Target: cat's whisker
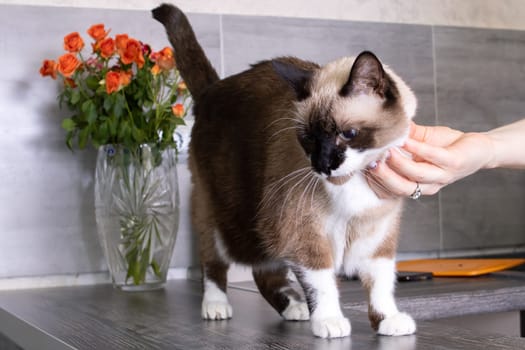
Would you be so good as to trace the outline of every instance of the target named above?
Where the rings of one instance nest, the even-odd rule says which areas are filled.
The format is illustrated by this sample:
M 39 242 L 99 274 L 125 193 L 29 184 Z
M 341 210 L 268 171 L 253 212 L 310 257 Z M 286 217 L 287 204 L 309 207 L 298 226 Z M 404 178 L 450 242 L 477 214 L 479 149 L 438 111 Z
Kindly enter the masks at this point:
M 305 167 L 296 170 L 290 173 L 278 180 L 277 180 L 268 186 L 269 190 L 263 197 L 257 208 L 257 213 L 262 208 L 266 207 L 268 203 L 269 204 L 279 191 L 282 188 L 287 184 L 305 173 L 310 171 L 310 167 Z
M 288 201 L 290 196 L 292 195 L 295 190 L 295 188 L 305 181 L 312 174 L 310 171 L 304 175 L 301 179 L 290 188 L 289 188 L 285 197 L 281 204 L 280 220 L 282 220 L 283 215 L 285 206 L 289 204 L 290 202 Z
M 316 176 L 314 176 L 315 181 L 312 189 L 310 201 L 310 208 L 312 211 L 312 212 L 314 211 L 315 195 L 317 188 L 317 187 L 320 182 L 320 178 Z
M 298 126 L 304 126 L 306 125 L 305 121 L 299 118 L 286 117 L 282 117 L 282 118 L 277 119 L 272 122 L 265 127 L 265 130 L 269 128 L 278 122 L 287 120 L 292 121 L 298 124 Z M 290 112 L 287 110 L 283 110 L 283 114 L 286 114 Z
M 312 175 L 310 180 L 305 187 L 297 203 L 298 203 L 296 211 L 296 225 L 299 218 L 302 218 L 302 213 L 299 213 L 300 208 L 301 210 L 305 208 L 307 198 L 306 197 L 311 187 L 315 182 L 316 177 L 311 172 L 311 176 Z
M 282 133 L 287 131 L 288 130 L 295 129 L 299 129 L 302 127 L 296 126 L 293 126 L 285 128 L 279 130 L 270 136 L 267 141 L 269 142 L 276 136 Z

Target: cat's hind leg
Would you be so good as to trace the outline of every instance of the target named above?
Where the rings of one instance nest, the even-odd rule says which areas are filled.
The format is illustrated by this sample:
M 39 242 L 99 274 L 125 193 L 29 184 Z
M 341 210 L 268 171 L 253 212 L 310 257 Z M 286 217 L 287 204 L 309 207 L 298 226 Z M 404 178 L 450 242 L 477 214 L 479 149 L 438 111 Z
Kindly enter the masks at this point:
M 227 293 L 227 272 L 229 268 L 229 260 L 224 251 L 212 213 L 207 204 L 206 196 L 204 195 L 205 191 L 200 191 L 199 182 L 195 181 L 194 188 L 192 192 L 192 221 L 195 229 L 199 235 L 200 258 L 202 270 L 203 294 L 201 309 L 201 315 L 203 319 L 217 320 L 228 319 L 232 317 L 232 307 L 228 300 Z
M 368 260 L 359 273 L 362 282 L 368 292 L 369 302 L 369 317 L 372 328 L 382 335 L 396 336 L 412 334 L 416 332 L 416 326 L 415 322 L 411 316 L 403 312 L 398 311 L 394 297 L 395 275 L 395 262 L 393 258 L 377 257 Z
M 232 317 L 232 307 L 228 300 L 227 293 L 227 272 L 230 265 L 225 258 L 221 256 L 217 246 L 217 232 L 213 232 L 209 234 L 201 234 L 201 253 L 200 255 L 202 268 L 203 288 L 203 298 L 201 308 L 201 316 L 205 319 L 217 320 L 228 319 Z
M 287 320 L 296 321 L 309 320 L 309 310 L 304 298 L 292 285 L 288 277 L 289 268 L 284 264 L 280 264 L 276 263 L 271 265 L 262 265 L 253 267 L 252 272 L 255 282 L 262 295 L 283 318 Z

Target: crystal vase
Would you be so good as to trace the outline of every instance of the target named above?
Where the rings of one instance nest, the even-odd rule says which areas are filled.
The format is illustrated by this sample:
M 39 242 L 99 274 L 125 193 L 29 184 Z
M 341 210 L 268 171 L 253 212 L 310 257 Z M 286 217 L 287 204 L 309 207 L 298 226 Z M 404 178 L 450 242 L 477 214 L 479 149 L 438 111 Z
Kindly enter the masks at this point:
M 120 145 L 105 145 L 98 148 L 95 178 L 95 212 L 98 233 L 114 287 L 128 291 L 140 291 L 161 288 L 166 281 L 167 273 L 176 238 L 179 220 L 179 201 L 178 180 L 176 166 L 176 151 L 173 147 L 161 150 L 155 145 L 144 144 L 136 149 L 129 149 Z

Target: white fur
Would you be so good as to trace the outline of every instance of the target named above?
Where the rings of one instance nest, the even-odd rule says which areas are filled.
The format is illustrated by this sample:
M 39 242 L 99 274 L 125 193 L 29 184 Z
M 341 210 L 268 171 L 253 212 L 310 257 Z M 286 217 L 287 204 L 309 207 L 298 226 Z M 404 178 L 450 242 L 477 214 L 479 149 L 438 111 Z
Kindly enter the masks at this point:
M 373 279 L 372 285 L 369 297 L 370 304 L 375 311 L 385 317 L 380 323 L 378 331 L 378 334 L 395 336 L 411 334 L 415 332 L 416 328 L 415 322 L 408 314 L 399 312 L 396 305 L 394 297 L 395 275 L 395 262 L 393 259 L 381 258 L 369 259 L 360 266 L 360 274 Z
M 201 315 L 203 319 L 219 320 L 231 318 L 233 313 L 232 310 L 232 306 L 229 304 L 227 296 L 214 282 L 204 278 L 204 294 L 202 302 L 201 311 Z
M 385 335 L 394 336 L 409 335 L 415 333 L 416 329 L 416 325 L 414 321 L 411 316 L 405 313 L 400 312 L 390 317 L 384 319 L 379 325 L 378 334 Z
M 285 310 L 281 314 L 284 319 L 292 321 L 298 321 L 309 320 L 310 316 L 308 308 L 306 302 L 298 301 L 292 298 L 289 298 L 289 304 Z
M 352 227 L 354 236 L 349 242 L 348 232 L 348 223 L 352 224 L 351 218 L 375 207 L 381 204 L 381 201 L 369 187 L 362 173 L 357 173 L 346 183 L 342 185 L 336 185 L 326 182 L 325 186 L 332 205 L 331 215 L 326 218 L 324 227 L 332 243 L 334 258 L 334 264 L 336 271 L 343 270 L 346 275 L 351 275 L 358 273 L 372 282 L 369 298 L 372 309 L 385 317 L 379 324 L 378 333 L 392 336 L 412 334 L 417 329 L 414 320 L 407 314 L 399 312 L 394 299 L 395 275 L 395 260 L 385 258 L 372 258 L 374 252 L 384 241 L 391 229 L 391 223 L 397 213 L 393 212 L 373 224 L 374 231 L 370 232 L 368 227 Z M 323 326 L 312 325 L 315 334 L 319 336 L 330 334 L 330 322 L 325 321 Z
M 395 262 L 393 259 L 381 258 L 369 258 L 359 266 L 359 274 L 368 277 L 372 277 L 373 281 L 370 296 L 370 303 L 375 310 L 386 317 L 392 316 L 398 313 L 398 312 L 393 295 L 395 283 Z
M 311 316 L 312 330 L 315 336 L 326 338 L 331 338 L 348 336 L 351 332 L 351 328 L 349 320 L 343 316 L 339 302 L 339 293 L 336 285 L 334 273 L 333 269 L 325 269 L 321 270 L 306 270 L 303 277 L 306 284 L 315 289 L 316 297 L 316 306 Z
M 324 229 L 331 241 L 334 255 L 334 262 L 335 270 L 338 271 L 342 268 L 344 252 L 346 248 L 348 223 L 350 218 L 376 206 L 380 205 L 380 200 L 367 184 L 366 180 L 362 174 L 358 173 L 353 176 L 348 182 L 342 185 L 335 185 L 325 181 L 325 187 L 329 196 L 332 205 L 329 216 L 325 220 Z M 368 244 L 363 245 L 368 247 Z

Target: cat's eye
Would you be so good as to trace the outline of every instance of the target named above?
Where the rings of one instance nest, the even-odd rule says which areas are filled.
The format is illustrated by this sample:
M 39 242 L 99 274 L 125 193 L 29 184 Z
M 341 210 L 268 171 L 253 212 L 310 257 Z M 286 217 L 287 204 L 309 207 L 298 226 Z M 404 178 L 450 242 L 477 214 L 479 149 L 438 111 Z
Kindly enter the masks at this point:
M 354 128 L 350 128 L 352 129 L 345 130 L 340 133 L 340 136 L 343 140 L 348 141 L 352 140 L 354 138 L 358 135 L 358 130 Z

